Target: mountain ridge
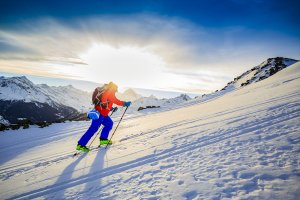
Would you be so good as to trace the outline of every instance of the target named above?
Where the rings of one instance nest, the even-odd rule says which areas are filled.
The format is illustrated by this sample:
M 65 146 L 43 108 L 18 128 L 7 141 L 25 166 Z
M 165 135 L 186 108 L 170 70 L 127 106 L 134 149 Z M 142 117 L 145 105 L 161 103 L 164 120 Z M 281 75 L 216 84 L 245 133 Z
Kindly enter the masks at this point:
M 206 101 L 226 94 L 242 87 L 253 84 L 268 78 L 280 71 L 290 66 L 295 63 L 299 62 L 299 60 L 281 57 L 277 57 L 273 58 L 269 58 L 258 65 L 254 67 L 253 67 L 240 75 L 234 78 L 233 81 L 228 82 L 226 86 L 221 89 L 211 93 L 207 94 L 203 94 L 202 96 L 196 97 L 197 101 Z

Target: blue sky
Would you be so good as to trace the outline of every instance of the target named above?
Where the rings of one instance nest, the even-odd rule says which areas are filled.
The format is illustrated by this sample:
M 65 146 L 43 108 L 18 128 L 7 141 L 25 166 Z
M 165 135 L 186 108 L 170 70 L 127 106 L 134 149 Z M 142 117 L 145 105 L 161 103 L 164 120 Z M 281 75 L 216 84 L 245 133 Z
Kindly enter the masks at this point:
M 67 84 L 69 79 L 75 79 L 102 83 L 112 80 L 118 83 L 122 87 L 134 87 L 196 93 L 205 93 L 219 89 L 239 74 L 271 57 L 281 56 L 300 59 L 300 29 L 298 24 L 300 20 L 299 1 L 286 0 L 282 1 L 245 0 L 203 1 L 157 1 L 153 0 L 119 1 L 80 1 L 76 0 L 56 1 L 0 1 L 0 72 L 45 77 L 45 83 L 50 82 L 50 77 L 65 79 Z
M 9 1 L 1 1 L 1 9 L 0 18 L 2 27 L 9 26 L 14 26 L 16 22 L 21 22 L 25 20 L 34 20 L 43 17 L 53 17 L 63 21 L 68 19 L 70 23 L 74 19 L 102 15 L 129 15 L 139 13 L 152 13 L 165 16 L 179 17 L 193 22 L 202 26 L 211 27 L 244 26 L 255 29 L 268 29 L 288 34 L 293 34 L 298 35 L 300 28 L 296 25 L 300 18 L 298 10 L 300 3 L 296 0 L 288 0 L 284 1 L 276 0 L 225 0 L 221 1 L 217 0 L 203 1 L 204 0 L 185 1 L 163 0 L 165 1 L 151 0 L 125 0 L 109 0 L 92 0 L 88 1 L 76 0 L 55 1 L 51 0 L 31 0 L 21 1 L 11 0 Z

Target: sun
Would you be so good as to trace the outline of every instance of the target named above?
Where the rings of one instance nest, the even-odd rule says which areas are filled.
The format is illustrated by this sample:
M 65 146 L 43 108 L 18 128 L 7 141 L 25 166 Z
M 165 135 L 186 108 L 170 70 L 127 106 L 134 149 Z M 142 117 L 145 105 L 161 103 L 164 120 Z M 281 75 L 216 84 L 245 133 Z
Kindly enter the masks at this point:
M 115 47 L 111 45 L 105 44 L 93 44 L 87 51 L 83 53 L 79 56 L 82 61 L 88 64 L 88 66 L 84 75 L 87 80 L 98 82 L 103 82 L 114 81 L 117 83 L 127 87 L 136 87 L 141 85 L 145 87 L 148 83 L 149 86 L 156 82 L 159 82 L 160 77 L 165 68 L 165 63 L 162 57 L 151 52 L 145 48 L 143 48 L 132 46 L 125 46 Z

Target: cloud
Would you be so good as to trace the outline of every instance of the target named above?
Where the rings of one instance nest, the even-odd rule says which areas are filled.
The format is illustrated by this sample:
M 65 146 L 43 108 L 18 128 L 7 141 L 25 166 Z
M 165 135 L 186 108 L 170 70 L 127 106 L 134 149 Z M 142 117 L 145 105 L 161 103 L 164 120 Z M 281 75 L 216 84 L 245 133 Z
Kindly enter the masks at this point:
M 24 56 L 30 60 L 36 59 L 39 61 L 44 59 L 48 61 L 49 57 L 56 58 L 72 58 L 79 59 L 78 55 L 87 50 L 93 43 L 103 43 L 111 45 L 117 48 L 125 45 L 141 47 L 153 52 L 163 57 L 168 64 L 168 68 L 182 68 L 183 62 L 186 68 L 194 68 L 203 58 L 209 60 L 207 55 L 213 50 L 212 41 L 205 41 L 209 36 L 207 31 L 187 21 L 176 18 L 170 18 L 143 14 L 139 15 L 121 17 L 113 16 L 103 16 L 99 18 L 80 19 L 71 23 L 61 22 L 51 19 L 44 19 L 25 24 L 18 28 L 22 31 L 9 30 L 0 32 L 0 37 L 7 45 L 24 50 L 23 52 L 16 51 L 14 52 L 9 51 L 9 54 L 5 56 L 6 58 L 19 59 L 24 60 Z
M 155 82 L 160 81 L 164 84 L 150 82 L 144 86 L 152 89 L 162 84 L 162 88 L 188 88 L 193 91 L 211 91 L 222 87 L 236 76 L 269 57 L 281 55 L 285 56 L 297 56 L 297 52 L 289 55 L 299 43 L 299 40 L 288 40 L 280 35 L 271 34 L 247 29 L 242 26 L 221 28 L 205 28 L 179 18 L 145 14 L 118 16 L 109 15 L 98 17 L 77 19 L 72 21 L 60 21 L 49 18 L 40 19 L 35 21 L 26 22 L 16 29 L 6 29 L 0 30 L 0 70 L 9 72 L 28 73 L 34 74 L 35 72 L 45 76 L 54 76 L 82 79 L 86 79 L 85 70 L 92 70 L 88 62 L 82 58 L 82 54 L 88 51 L 96 44 L 109 45 L 117 50 L 126 47 L 139 48 L 161 58 L 164 64 L 162 70 L 163 76 L 157 75 Z M 172 86 L 171 78 L 183 81 L 181 85 Z M 141 82 L 143 78 L 142 70 L 140 70 Z M 158 80 L 157 76 L 168 81 Z M 121 70 L 123 74 L 127 70 Z M 130 82 L 124 79 L 124 83 Z M 273 40 L 278 38 L 282 40 Z

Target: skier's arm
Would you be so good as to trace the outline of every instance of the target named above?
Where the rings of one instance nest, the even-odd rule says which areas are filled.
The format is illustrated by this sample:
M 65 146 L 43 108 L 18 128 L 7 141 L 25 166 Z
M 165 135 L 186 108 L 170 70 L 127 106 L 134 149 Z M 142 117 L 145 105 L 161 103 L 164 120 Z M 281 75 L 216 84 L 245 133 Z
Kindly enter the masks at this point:
M 111 95 L 111 99 L 113 103 L 119 106 L 124 106 L 124 101 L 122 101 L 116 98 L 115 94 L 114 93 Z

